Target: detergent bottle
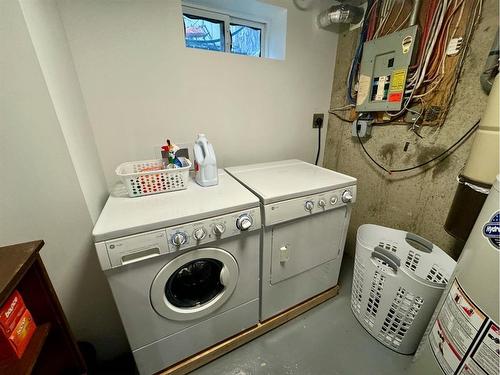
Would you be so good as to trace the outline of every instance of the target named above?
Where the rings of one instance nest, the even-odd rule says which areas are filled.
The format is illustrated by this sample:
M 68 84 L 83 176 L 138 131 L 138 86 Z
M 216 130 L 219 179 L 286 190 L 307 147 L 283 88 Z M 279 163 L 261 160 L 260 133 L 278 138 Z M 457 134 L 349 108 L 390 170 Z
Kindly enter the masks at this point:
M 195 168 L 195 179 L 198 184 L 202 186 L 212 186 L 218 184 L 218 173 L 215 154 L 212 144 L 210 144 L 204 134 L 199 134 L 194 146 Z

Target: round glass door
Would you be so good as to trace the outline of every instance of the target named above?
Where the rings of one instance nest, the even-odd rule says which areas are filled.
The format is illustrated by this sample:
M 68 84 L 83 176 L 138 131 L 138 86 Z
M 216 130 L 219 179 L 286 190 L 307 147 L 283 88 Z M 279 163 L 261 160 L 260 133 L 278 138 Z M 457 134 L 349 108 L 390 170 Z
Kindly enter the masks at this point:
M 160 315 L 173 320 L 192 320 L 208 315 L 224 304 L 234 291 L 238 280 L 238 266 L 233 256 L 224 250 L 213 248 L 208 248 L 190 251 L 175 258 L 164 266 L 156 276 L 151 287 L 151 301 L 154 308 Z
M 165 289 L 165 294 L 168 301 L 173 305 L 180 308 L 189 308 L 205 304 L 214 298 L 223 291 L 224 287 L 220 280 L 220 275 L 224 266 L 222 262 L 214 259 L 201 259 L 187 263 L 172 274 L 168 280 Z

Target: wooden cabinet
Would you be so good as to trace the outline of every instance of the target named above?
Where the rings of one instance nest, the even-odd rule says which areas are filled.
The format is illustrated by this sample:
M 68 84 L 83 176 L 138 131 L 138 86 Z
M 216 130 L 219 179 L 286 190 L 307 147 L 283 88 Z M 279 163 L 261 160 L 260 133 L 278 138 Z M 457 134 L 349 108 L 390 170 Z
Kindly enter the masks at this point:
M 72 334 L 65 316 L 39 254 L 40 249 L 44 246 L 43 240 L 9 246 L 0 247 L 0 306 L 4 303 L 11 293 L 16 289 L 20 292 L 28 309 L 31 313 L 36 324 L 37 328 L 21 359 L 0 364 L 0 374 L 80 374 L 86 373 L 85 363 Z

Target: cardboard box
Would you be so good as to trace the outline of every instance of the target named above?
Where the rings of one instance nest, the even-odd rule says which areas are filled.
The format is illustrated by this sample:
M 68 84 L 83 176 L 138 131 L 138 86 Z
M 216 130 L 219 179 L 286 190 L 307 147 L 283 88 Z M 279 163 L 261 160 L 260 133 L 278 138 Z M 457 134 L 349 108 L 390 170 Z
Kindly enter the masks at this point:
M 29 310 L 26 309 L 20 319 L 14 330 L 10 335 L 9 340 L 13 347 L 14 347 L 17 358 L 21 358 L 32 336 L 36 329 L 36 326 L 30 313 Z
M 18 291 L 16 289 L 7 300 L 0 308 L 0 333 L 7 337 L 11 334 L 20 318 L 25 311 L 26 307 L 22 298 Z
M 0 308 L 0 362 L 21 358 L 32 336 L 36 329 L 36 326 L 30 313 L 26 308 L 21 296 L 16 290 Z

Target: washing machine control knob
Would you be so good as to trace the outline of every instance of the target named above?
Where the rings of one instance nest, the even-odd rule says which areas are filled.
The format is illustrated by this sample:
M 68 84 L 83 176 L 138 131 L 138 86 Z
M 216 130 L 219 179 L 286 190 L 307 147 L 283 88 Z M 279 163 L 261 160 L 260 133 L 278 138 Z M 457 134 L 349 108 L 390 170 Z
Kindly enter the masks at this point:
M 332 196 L 330 199 L 330 203 L 331 205 L 335 205 L 337 203 L 338 199 L 336 195 Z
M 318 206 L 321 206 L 319 207 L 324 208 L 326 205 L 326 201 L 324 199 L 320 199 L 318 202 Z
M 185 233 L 181 232 L 176 232 L 178 233 L 173 234 L 171 240 L 173 245 L 174 244 L 176 246 L 180 246 L 185 244 L 187 241 L 187 236 Z
M 221 236 L 225 231 L 226 228 L 225 228 L 224 224 L 220 223 L 219 223 L 214 226 L 213 231 L 217 236 Z
M 342 193 L 342 197 L 341 198 L 344 203 L 348 203 L 352 201 L 353 197 L 352 193 L 349 191 L 347 190 Z
M 243 214 L 239 216 L 236 221 L 236 227 L 241 231 L 246 231 L 252 226 L 253 222 L 252 218 L 247 214 Z
M 314 206 L 314 202 L 310 201 L 306 201 L 304 206 L 306 210 L 311 212 L 313 210 Z
M 205 238 L 207 233 L 206 232 L 205 228 L 202 227 L 202 228 L 195 229 L 193 233 L 193 237 L 198 241 L 199 241 Z

